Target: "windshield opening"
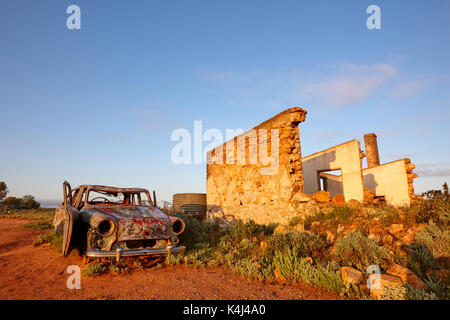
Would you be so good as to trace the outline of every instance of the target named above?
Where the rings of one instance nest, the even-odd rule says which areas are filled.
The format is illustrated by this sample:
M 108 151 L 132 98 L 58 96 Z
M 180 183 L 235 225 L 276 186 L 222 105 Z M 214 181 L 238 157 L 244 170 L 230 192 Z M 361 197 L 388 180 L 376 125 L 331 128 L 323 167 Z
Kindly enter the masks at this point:
M 88 205 L 136 205 L 151 206 L 151 201 L 148 194 L 145 192 L 115 192 L 94 190 L 90 190 L 88 194 L 87 201 Z

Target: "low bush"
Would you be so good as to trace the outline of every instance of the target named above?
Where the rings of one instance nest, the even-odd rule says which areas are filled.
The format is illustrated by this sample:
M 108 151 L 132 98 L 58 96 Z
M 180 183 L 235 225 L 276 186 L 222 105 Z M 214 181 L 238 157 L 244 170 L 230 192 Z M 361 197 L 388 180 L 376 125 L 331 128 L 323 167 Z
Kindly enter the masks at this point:
M 124 273 L 128 271 L 128 262 L 124 260 L 120 260 L 119 262 L 114 261 L 116 260 L 111 260 L 110 263 L 109 267 L 109 271 L 113 272 L 114 273 Z
M 386 227 L 394 223 L 399 223 L 400 221 L 400 214 L 398 209 L 390 206 L 383 206 L 379 208 L 378 207 L 376 214 L 376 215 L 380 220 L 385 227 Z
M 319 287 L 324 288 L 333 293 L 340 293 L 344 288 L 341 277 L 338 270 L 338 265 L 331 263 L 324 265 L 320 264 L 316 267 L 301 259 L 292 250 L 288 249 L 282 252 L 276 250 L 273 261 L 274 266 L 284 279 L 285 278 L 288 282 L 295 283 L 302 281 L 310 285 L 314 285 Z
M 218 232 L 219 227 L 218 223 L 212 221 L 202 222 L 197 219 L 191 215 L 179 213 L 175 214 L 175 215 L 183 220 L 185 224 L 185 229 L 183 233 L 179 236 L 181 243 L 185 245 L 187 249 L 191 249 L 199 247 L 207 243 L 213 242 Z
M 106 272 L 106 266 L 102 264 L 97 264 L 90 264 L 85 266 L 82 271 L 82 275 L 87 276 L 97 276 L 102 274 Z
M 240 243 L 244 239 L 251 239 L 255 238 L 261 240 L 270 235 L 274 232 L 276 225 L 263 225 L 257 224 L 252 220 L 245 222 L 240 220 L 231 228 L 226 229 L 221 239 L 229 242 L 236 245 Z
M 427 222 L 431 220 L 436 222 L 442 214 L 449 213 L 450 211 L 450 197 L 447 182 L 443 186 L 443 190 L 430 190 L 422 194 L 424 200 L 420 206 L 418 213 L 418 222 Z
M 310 257 L 321 262 L 325 262 L 329 260 L 328 249 L 331 245 L 324 236 L 317 235 L 313 233 L 290 233 L 292 232 L 284 234 L 275 234 L 268 238 L 267 254 L 273 256 L 276 251 L 284 252 L 289 249 L 292 249 L 296 256 L 303 257 Z
M 33 246 L 37 246 L 45 243 L 49 243 L 52 242 L 53 238 L 54 235 L 51 233 L 45 233 L 37 236 L 37 237 L 33 242 Z
M 341 265 L 346 266 L 354 267 L 365 273 L 367 268 L 369 265 L 377 265 L 382 269 L 386 269 L 393 261 L 387 249 L 379 246 L 376 242 L 369 238 L 365 235 L 358 231 L 356 232 L 350 233 L 338 241 L 334 249 L 333 254 L 336 261 L 340 261 Z
M 421 278 L 424 278 L 427 271 L 433 268 L 435 261 L 433 254 L 422 244 L 412 243 L 408 249 L 408 255 L 407 260 L 408 268 Z
M 449 285 L 445 284 L 442 280 L 436 277 L 428 277 L 428 279 L 425 279 L 425 282 L 429 288 L 439 299 L 444 300 L 449 300 L 450 298 L 450 289 Z
M 432 220 L 428 225 L 419 231 L 415 237 L 414 242 L 425 247 L 433 256 L 435 260 L 445 268 L 450 267 L 449 259 L 450 255 L 450 233 L 449 228 L 443 229 L 436 224 Z
M 62 233 L 61 235 L 57 235 L 55 231 L 50 231 L 52 232 L 45 233 L 38 235 L 36 239 L 33 242 L 33 246 L 37 246 L 46 243 L 51 243 L 52 246 L 55 247 L 58 252 L 62 252 L 63 237 Z
M 393 288 L 389 286 L 385 288 L 381 299 L 384 300 L 406 300 L 408 299 L 406 286 L 402 285 Z
M 295 216 L 291 218 L 288 222 L 288 226 L 290 227 L 294 227 L 300 223 L 301 221 L 302 223 L 302 218 L 299 216 Z
M 437 300 L 439 299 L 437 295 L 433 292 L 428 292 L 422 289 L 418 289 L 408 284 L 405 285 L 406 289 L 406 295 L 408 300 Z
M 306 217 L 304 222 L 305 228 L 309 230 L 311 228 L 311 224 L 316 221 L 329 224 L 330 226 L 337 227 L 338 224 L 351 223 L 355 217 L 356 211 L 355 209 L 350 207 L 344 206 L 334 206 L 330 212 L 326 213 L 319 211 L 318 213 Z
M 54 226 L 50 223 L 46 221 L 38 221 L 34 222 L 29 222 L 24 224 L 23 227 L 24 228 L 36 230 L 43 230 L 52 229 L 53 227 Z

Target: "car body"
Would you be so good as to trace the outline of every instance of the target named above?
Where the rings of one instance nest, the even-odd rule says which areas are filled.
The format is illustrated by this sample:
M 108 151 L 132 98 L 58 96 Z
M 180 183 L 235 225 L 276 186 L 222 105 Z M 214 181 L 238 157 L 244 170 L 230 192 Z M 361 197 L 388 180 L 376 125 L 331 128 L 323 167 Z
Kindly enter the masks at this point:
M 163 256 L 184 251 L 184 247 L 178 245 L 179 240 L 177 236 L 184 232 L 184 222 L 178 218 L 168 216 L 155 206 L 156 197 L 152 200 L 149 193 L 146 189 L 134 188 L 123 188 L 95 185 L 82 185 L 72 190 L 68 182 L 63 182 L 63 189 L 64 201 L 56 210 L 53 223 L 57 234 L 63 234 L 63 253 L 65 257 L 71 248 L 77 246 L 80 252 L 91 258 L 114 258 L 118 260 L 122 257 L 139 256 Z

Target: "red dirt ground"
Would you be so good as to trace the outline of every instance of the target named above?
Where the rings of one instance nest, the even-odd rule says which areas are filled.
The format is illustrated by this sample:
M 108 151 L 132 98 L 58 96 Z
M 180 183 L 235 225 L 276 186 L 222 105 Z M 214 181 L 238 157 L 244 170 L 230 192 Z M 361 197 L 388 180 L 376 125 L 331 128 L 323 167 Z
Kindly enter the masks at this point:
M 24 229 L 23 225 L 27 220 L 1 218 L 0 223 L 0 300 L 21 299 L 128 299 L 136 300 L 171 299 L 233 299 L 338 299 L 339 297 L 302 285 L 283 286 L 249 281 L 223 268 L 205 269 L 196 269 L 183 266 L 168 266 L 161 268 L 141 268 L 126 274 L 106 274 L 95 277 L 81 277 L 81 290 L 69 290 L 66 286 L 66 282 L 69 275 L 65 272 L 68 265 L 81 265 L 82 260 L 79 256 L 74 255 L 64 258 L 54 248 L 45 246 L 33 247 L 32 242 L 41 231 Z

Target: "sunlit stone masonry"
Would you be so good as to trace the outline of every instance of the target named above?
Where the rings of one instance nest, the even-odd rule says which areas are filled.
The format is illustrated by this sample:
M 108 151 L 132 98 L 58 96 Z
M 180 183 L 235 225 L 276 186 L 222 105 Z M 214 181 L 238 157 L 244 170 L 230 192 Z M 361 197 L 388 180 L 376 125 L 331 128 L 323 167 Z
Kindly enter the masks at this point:
M 221 208 L 225 214 L 244 220 L 252 219 L 260 223 L 287 222 L 290 216 L 295 215 L 296 209 L 292 203 L 295 194 L 301 195 L 304 189 L 303 181 L 299 131 L 298 125 L 305 120 L 307 111 L 297 107 L 286 110 L 246 132 L 207 152 L 207 202 L 209 207 L 213 206 Z

